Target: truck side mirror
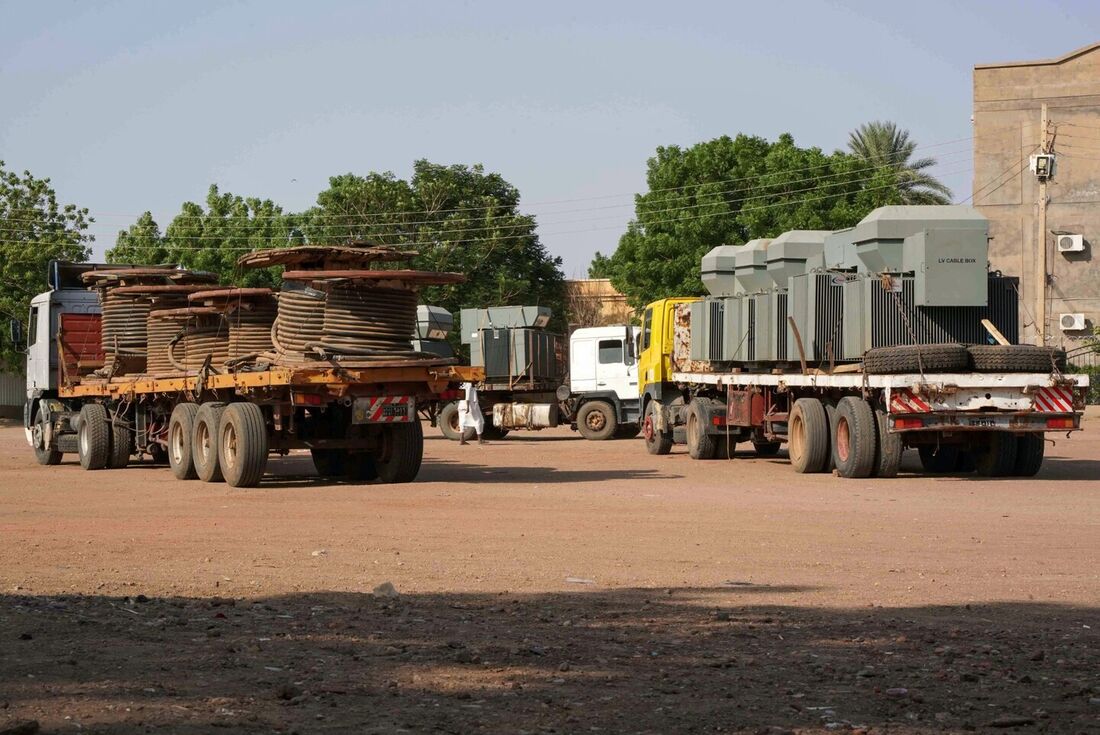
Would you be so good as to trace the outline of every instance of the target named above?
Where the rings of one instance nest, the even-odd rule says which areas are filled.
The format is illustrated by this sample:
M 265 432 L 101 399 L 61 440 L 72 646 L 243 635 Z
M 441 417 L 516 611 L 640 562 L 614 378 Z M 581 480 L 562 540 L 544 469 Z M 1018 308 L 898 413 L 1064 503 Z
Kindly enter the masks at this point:
M 17 349 L 22 349 L 24 345 L 24 335 L 22 323 L 16 319 L 11 319 L 9 325 L 9 335 L 12 346 Z

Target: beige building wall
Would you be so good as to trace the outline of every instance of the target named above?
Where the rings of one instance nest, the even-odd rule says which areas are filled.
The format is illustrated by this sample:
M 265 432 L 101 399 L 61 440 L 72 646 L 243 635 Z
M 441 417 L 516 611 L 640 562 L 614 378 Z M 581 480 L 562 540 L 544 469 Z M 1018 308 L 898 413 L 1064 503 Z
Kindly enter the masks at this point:
M 567 317 L 570 327 L 604 326 L 630 323 L 634 315 L 633 309 L 628 305 L 626 297 L 615 289 L 608 279 L 574 279 L 565 281 L 565 288 Z
M 990 260 L 993 268 L 1021 278 L 1021 341 L 1034 342 L 1037 334 L 1034 316 L 1038 277 L 1036 262 L 1038 247 L 1046 247 L 1048 282 L 1047 332 L 1050 342 L 1071 347 L 1100 325 L 1100 199 L 1100 42 L 1056 59 L 976 65 L 974 69 L 974 204 L 990 221 Z M 1055 175 L 1048 185 L 1047 233 L 1038 233 L 1038 183 L 1029 166 L 1030 155 L 1038 151 L 1042 140 L 1041 105 L 1046 102 L 1057 161 Z M 1081 233 L 1086 241 L 1084 253 L 1060 254 L 1055 245 L 1055 232 Z M 1084 312 L 1089 329 L 1084 332 L 1061 330 L 1060 314 Z

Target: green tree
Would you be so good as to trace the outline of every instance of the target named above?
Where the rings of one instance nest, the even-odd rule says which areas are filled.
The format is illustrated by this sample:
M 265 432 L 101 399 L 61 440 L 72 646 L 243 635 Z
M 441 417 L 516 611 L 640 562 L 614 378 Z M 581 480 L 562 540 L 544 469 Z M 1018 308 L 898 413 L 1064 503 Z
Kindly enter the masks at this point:
M 363 242 L 407 247 L 418 252 L 412 264 L 420 269 L 462 272 L 469 277 L 465 284 L 424 289 L 423 302 L 438 305 L 456 313 L 462 308 L 512 304 L 550 305 L 557 319 L 563 318 L 563 277 L 560 258 L 551 257 L 538 239 L 534 218 L 518 211 L 519 191 L 497 173 L 486 173 L 482 166 L 444 165 L 418 160 L 410 181 L 401 180 L 392 173 L 346 174 L 330 178 L 330 187 L 318 195 L 317 206 L 303 215 L 303 230 L 310 242 L 331 244 Z
M 302 241 L 295 216 L 286 213 L 272 201 L 243 197 L 229 193 L 221 193 L 216 185 L 211 185 L 204 206 L 191 202 L 185 202 L 162 236 L 156 223 L 148 212 L 129 228 L 119 233 L 115 247 L 107 252 L 109 262 L 153 263 L 174 262 L 193 269 L 217 273 L 221 282 L 249 286 L 271 286 L 277 283 L 277 272 L 273 270 L 241 270 L 236 267 L 236 258 L 251 250 L 298 244 Z
M 873 121 L 864 124 L 850 134 L 848 146 L 852 153 L 865 161 L 892 169 L 897 177 L 897 182 L 903 204 L 926 205 L 949 204 L 953 193 L 948 187 L 926 171 L 937 163 L 933 157 L 910 160 L 917 146 L 907 130 L 899 129 L 895 122 L 883 121 Z
M 84 232 L 93 221 L 86 209 L 71 204 L 59 205 L 49 179 L 38 179 L 26 170 L 21 176 L 4 168 L 4 162 L 0 160 L 0 313 L 5 319 L 16 318 L 25 324 L 31 297 L 47 288 L 47 272 L 49 260 L 56 259 L 78 262 L 85 261 L 90 253 L 89 244 L 94 238 Z M 23 371 L 24 359 L 5 338 L 0 349 L 0 360 L 7 369 Z
M 790 135 L 783 134 L 776 142 L 742 134 L 734 138 L 725 136 L 684 149 L 677 146 L 660 147 L 647 164 L 648 192 L 635 197 L 635 216 L 610 257 L 597 253 L 589 272 L 605 275 L 636 309 L 658 298 L 704 294 L 699 271 L 701 256 L 719 244 L 739 245 L 756 238 L 772 237 L 792 229 L 837 229 L 855 224 L 873 207 L 901 202 L 892 172 L 842 152 L 826 154 L 817 148 L 798 148 Z

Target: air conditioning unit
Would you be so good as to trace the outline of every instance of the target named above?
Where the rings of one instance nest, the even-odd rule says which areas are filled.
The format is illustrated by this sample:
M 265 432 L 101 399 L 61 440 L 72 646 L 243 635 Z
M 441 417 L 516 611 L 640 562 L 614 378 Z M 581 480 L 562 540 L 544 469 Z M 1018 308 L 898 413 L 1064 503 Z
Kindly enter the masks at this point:
M 1083 252 L 1085 248 L 1083 235 L 1079 234 L 1059 234 L 1057 237 L 1057 247 L 1059 252 L 1064 253 L 1068 253 Z
M 1087 327 L 1084 313 L 1062 313 L 1059 318 L 1061 331 L 1076 331 L 1083 330 Z

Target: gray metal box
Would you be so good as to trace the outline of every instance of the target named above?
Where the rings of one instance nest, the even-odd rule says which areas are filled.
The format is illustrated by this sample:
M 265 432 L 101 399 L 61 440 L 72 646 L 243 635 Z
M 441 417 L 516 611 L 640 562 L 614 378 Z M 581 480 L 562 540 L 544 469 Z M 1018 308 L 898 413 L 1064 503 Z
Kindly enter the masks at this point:
M 461 309 L 460 316 L 461 340 L 463 344 L 470 344 L 477 339 L 480 330 L 492 328 L 542 328 L 548 325 L 553 312 L 547 306 L 504 306 L 479 309 Z
M 701 279 L 708 292 L 713 296 L 728 296 L 737 292 L 737 282 L 735 277 L 736 263 L 736 254 L 743 246 L 720 245 L 714 248 L 703 256 L 701 266 Z
M 438 340 L 434 339 L 416 339 L 412 341 L 412 349 L 416 351 L 439 356 L 439 357 L 452 358 L 455 356 L 452 346 L 447 340 L 443 339 Z
M 453 329 L 454 322 L 453 315 L 447 310 L 440 307 L 428 305 L 417 305 L 417 329 L 416 336 L 422 340 L 443 340 Z
M 536 382 L 555 381 L 560 379 L 557 357 L 559 336 L 539 329 L 518 328 L 481 329 L 479 340 L 486 380 L 490 382 Z

